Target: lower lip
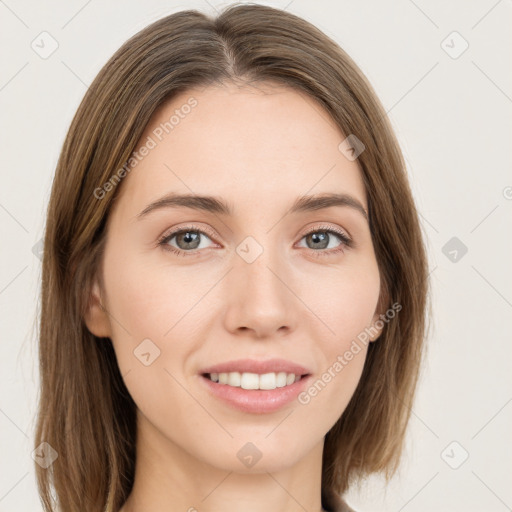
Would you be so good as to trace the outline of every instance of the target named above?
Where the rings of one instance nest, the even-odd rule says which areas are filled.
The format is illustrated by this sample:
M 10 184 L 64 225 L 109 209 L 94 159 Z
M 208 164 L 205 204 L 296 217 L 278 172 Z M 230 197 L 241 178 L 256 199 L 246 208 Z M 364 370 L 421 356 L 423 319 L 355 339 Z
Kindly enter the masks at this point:
M 211 393 L 233 407 L 243 412 L 261 414 L 274 412 L 282 408 L 296 399 L 298 394 L 305 388 L 311 377 L 311 375 L 306 376 L 290 385 L 272 390 L 246 390 L 242 388 L 217 383 L 212 381 L 207 377 L 201 375 L 200 378 L 205 384 Z

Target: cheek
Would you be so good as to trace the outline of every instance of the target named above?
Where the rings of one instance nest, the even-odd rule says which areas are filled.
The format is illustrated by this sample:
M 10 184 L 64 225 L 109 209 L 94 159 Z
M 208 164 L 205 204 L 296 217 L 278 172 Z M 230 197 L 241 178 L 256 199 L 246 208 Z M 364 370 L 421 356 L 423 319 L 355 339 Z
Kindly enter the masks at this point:
M 179 382 L 183 381 L 181 374 L 175 370 L 176 362 L 185 360 L 192 347 L 182 341 L 188 339 L 186 329 L 190 324 L 190 319 L 187 315 L 190 300 L 183 296 L 183 292 L 192 296 L 189 286 L 176 283 L 176 276 L 161 268 L 150 268 L 141 258 L 131 257 L 120 258 L 111 253 L 105 260 L 105 286 L 108 292 L 108 305 L 112 330 L 112 341 L 120 371 L 130 394 L 140 410 L 146 417 L 155 418 L 162 416 L 162 421 L 171 423 L 172 418 L 166 414 L 173 408 L 164 407 L 181 402 L 174 397 L 181 396 Z
M 332 355 L 327 366 L 312 380 L 310 384 L 298 397 L 298 401 L 305 410 L 307 415 L 311 418 L 319 418 L 323 426 L 327 425 L 327 429 L 331 428 L 342 415 L 354 393 L 362 373 L 367 352 L 367 346 L 355 344 Z
M 371 325 L 377 306 L 380 291 L 378 270 L 376 262 L 370 261 L 367 265 L 351 266 L 343 267 L 307 280 L 308 286 L 303 288 L 301 295 L 311 311 L 317 318 L 315 326 L 321 330 L 322 336 L 311 334 L 314 339 L 323 339 L 325 352 L 331 355 L 336 351 L 345 350 L 352 340 Z
M 378 299 L 379 283 L 372 280 L 365 281 L 358 278 L 342 280 L 343 287 L 332 287 L 326 301 L 322 302 L 321 298 L 317 297 L 317 304 L 323 306 L 318 315 L 325 325 L 324 335 L 314 337 L 316 346 L 321 354 L 322 365 L 311 384 L 299 397 L 299 402 L 314 416 L 322 417 L 322 421 L 332 426 L 339 418 L 347 406 L 360 380 L 366 358 L 369 340 L 366 328 L 370 325 Z
M 114 242 L 109 252 L 107 249 L 104 265 L 104 278 L 107 295 L 107 304 L 112 332 L 112 340 L 122 374 L 132 371 L 138 374 L 145 366 L 147 359 L 154 361 L 149 368 L 153 368 L 160 363 L 163 349 L 162 341 L 165 333 L 173 326 L 172 304 L 178 302 L 172 296 L 172 291 L 166 295 L 166 285 L 161 281 L 162 275 L 157 276 L 155 272 L 145 265 L 141 258 L 137 258 L 135 251 L 120 254 Z
M 190 275 L 183 272 L 178 272 L 161 264 L 156 265 L 148 263 L 149 258 L 133 249 L 131 253 L 120 255 L 113 250 L 105 260 L 105 284 L 108 291 L 108 301 L 112 315 L 118 322 L 114 322 L 114 328 L 121 336 L 125 336 L 127 330 L 135 337 L 152 337 L 161 338 L 187 312 L 193 300 L 197 301 L 201 290 L 197 290 Z
M 379 276 L 377 264 L 370 261 L 365 266 L 340 269 L 329 274 L 329 279 L 317 276 L 315 288 L 309 286 L 309 292 L 303 291 L 303 296 L 307 298 L 307 303 L 317 318 L 314 322 L 310 322 L 310 334 L 321 356 L 322 366 L 311 385 L 299 397 L 299 403 L 309 411 L 312 416 L 324 415 L 322 420 L 333 426 L 347 406 L 359 382 L 364 366 L 369 340 L 367 328 L 371 325 L 379 297 Z
M 179 271 L 163 264 L 148 264 L 148 258 L 134 250 L 124 255 L 116 254 L 114 250 L 106 255 L 104 267 L 105 285 L 108 292 L 108 305 L 112 330 L 112 340 L 121 372 L 126 378 L 126 384 L 133 398 L 142 409 L 156 389 L 179 389 L 172 375 L 182 382 L 183 366 L 192 354 L 206 337 L 200 333 L 208 319 L 207 300 L 201 300 L 212 286 L 213 279 L 193 271 L 192 267 L 184 268 Z

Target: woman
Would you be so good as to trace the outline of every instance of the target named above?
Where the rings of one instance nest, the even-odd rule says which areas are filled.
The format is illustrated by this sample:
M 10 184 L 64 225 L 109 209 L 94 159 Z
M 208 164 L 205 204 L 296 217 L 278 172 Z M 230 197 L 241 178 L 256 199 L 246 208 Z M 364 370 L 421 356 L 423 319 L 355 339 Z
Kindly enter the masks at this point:
M 397 468 L 421 362 L 428 292 L 427 265 L 423 240 L 400 149 L 382 107 L 367 80 L 347 54 L 311 24 L 285 11 L 258 5 L 230 6 L 214 20 L 196 11 L 179 12 L 155 22 L 127 41 L 102 69 L 87 92 L 72 122 L 58 163 L 48 211 L 43 268 L 40 356 L 41 394 L 35 447 L 47 455 L 47 463 L 36 465 L 39 490 L 46 511 L 276 510 L 351 511 L 342 496 L 354 480 L 379 471 L 390 477 Z

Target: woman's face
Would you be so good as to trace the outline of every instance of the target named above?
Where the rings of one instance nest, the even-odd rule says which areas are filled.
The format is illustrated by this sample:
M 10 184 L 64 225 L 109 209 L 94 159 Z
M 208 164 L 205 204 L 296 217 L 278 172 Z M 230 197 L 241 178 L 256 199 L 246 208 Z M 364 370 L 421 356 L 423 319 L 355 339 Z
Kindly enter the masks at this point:
M 353 341 L 378 318 L 379 274 L 368 223 L 363 211 L 344 203 L 310 209 L 301 197 L 337 194 L 350 196 L 367 211 L 366 193 L 357 161 L 346 157 L 338 147 L 345 138 L 324 111 L 308 97 L 290 89 L 266 85 L 259 88 L 228 85 L 185 91 L 162 106 L 154 115 L 138 145 L 138 164 L 126 174 L 108 221 L 107 239 L 102 267 L 103 287 L 94 286 L 93 296 L 101 300 L 106 313 L 93 303 L 86 322 L 94 335 L 111 337 L 123 379 L 137 406 L 139 435 L 152 448 L 155 458 L 179 457 L 234 472 L 274 471 L 291 466 L 315 450 L 321 450 L 323 438 L 344 411 L 360 379 L 368 346 L 360 343 L 356 354 Z M 228 372 L 228 384 L 215 383 L 203 374 Z M 288 388 L 281 373 L 308 374 Z M 278 387 L 267 391 L 237 387 L 237 368 L 244 387 Z M 207 196 L 214 199 L 175 199 L 181 196 Z M 285 360 L 283 364 L 257 365 L 273 359 Z M 232 362 L 231 366 L 214 371 L 209 367 Z M 253 360 L 245 367 L 237 360 Z

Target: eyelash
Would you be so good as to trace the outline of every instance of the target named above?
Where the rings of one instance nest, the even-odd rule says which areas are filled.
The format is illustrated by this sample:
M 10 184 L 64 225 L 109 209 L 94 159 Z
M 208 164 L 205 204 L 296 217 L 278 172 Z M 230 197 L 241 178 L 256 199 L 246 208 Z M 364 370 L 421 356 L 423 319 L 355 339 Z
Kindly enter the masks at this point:
M 326 233 L 336 235 L 342 242 L 338 248 L 329 250 L 315 250 L 311 249 L 315 257 L 323 257 L 330 256 L 342 252 L 347 248 L 353 248 L 353 241 L 343 232 L 331 227 L 319 226 L 314 229 L 309 231 L 302 236 L 301 240 L 307 236 L 314 233 Z M 169 251 L 179 256 L 193 256 L 198 254 L 198 250 L 184 251 L 176 248 L 168 244 L 171 239 L 176 236 L 187 231 L 192 232 L 196 232 L 214 238 L 214 235 L 208 230 L 199 229 L 194 226 L 188 226 L 165 235 L 158 240 L 158 246 L 161 246 L 163 250 Z

